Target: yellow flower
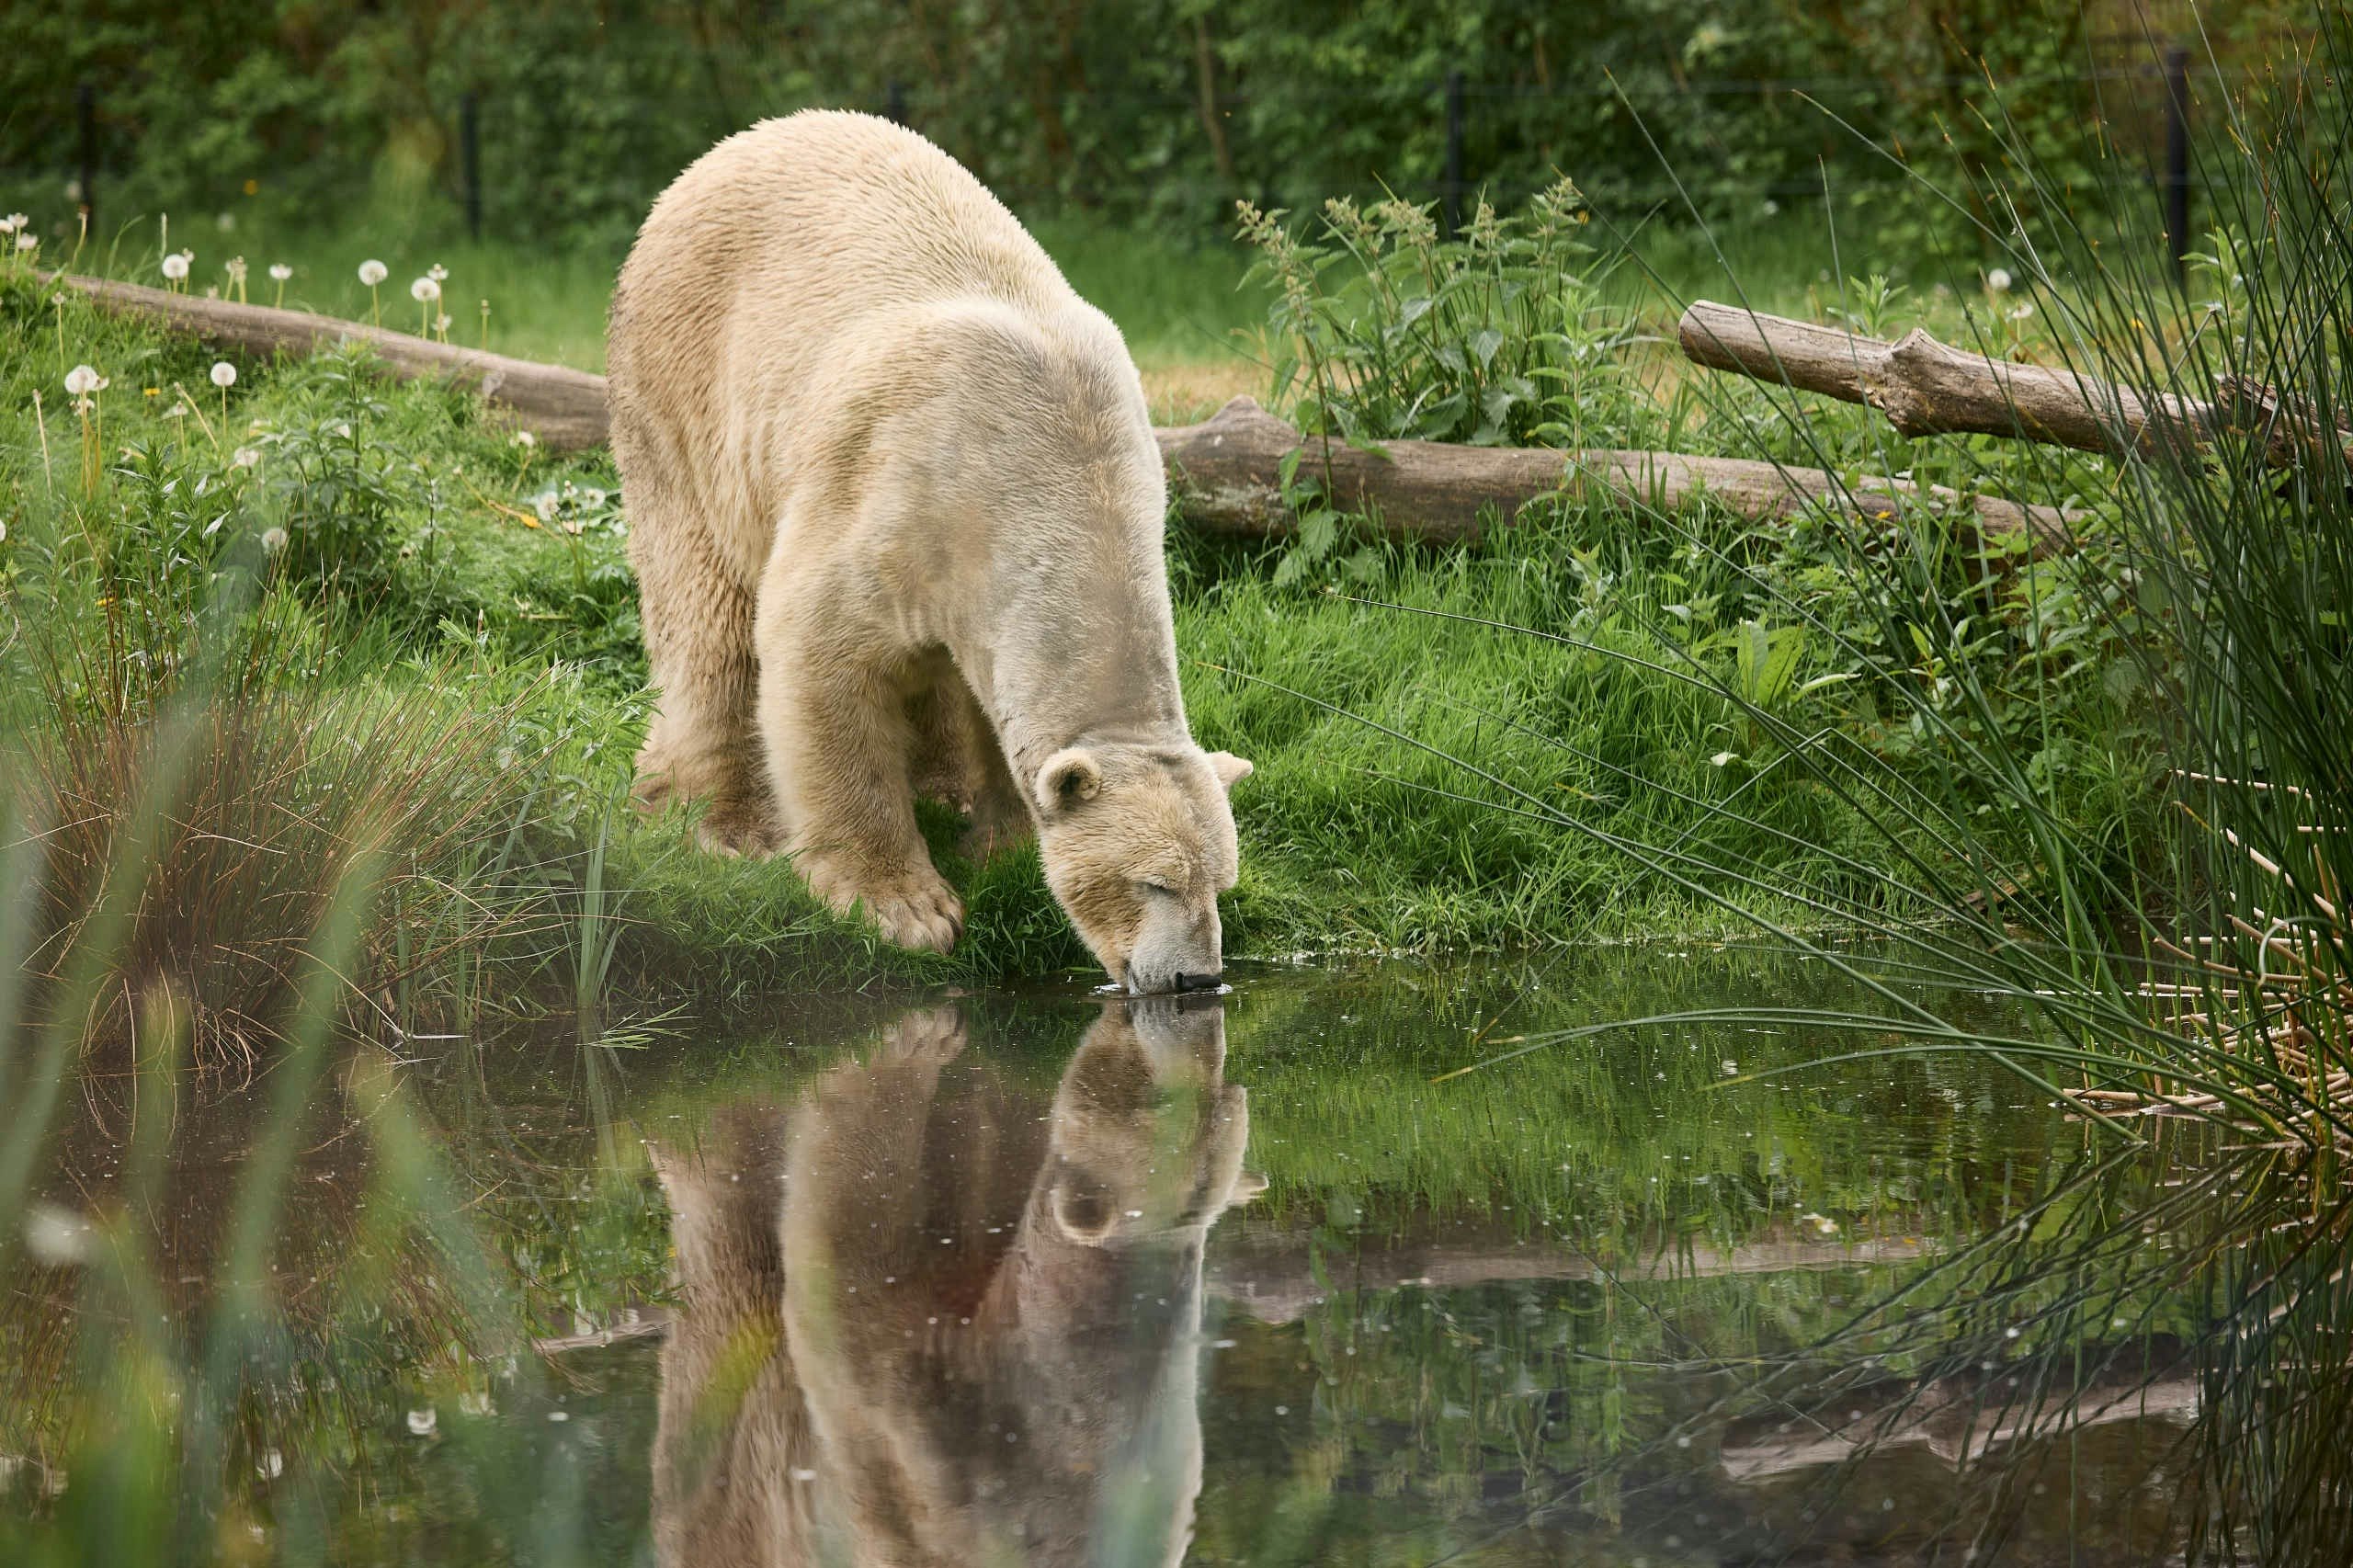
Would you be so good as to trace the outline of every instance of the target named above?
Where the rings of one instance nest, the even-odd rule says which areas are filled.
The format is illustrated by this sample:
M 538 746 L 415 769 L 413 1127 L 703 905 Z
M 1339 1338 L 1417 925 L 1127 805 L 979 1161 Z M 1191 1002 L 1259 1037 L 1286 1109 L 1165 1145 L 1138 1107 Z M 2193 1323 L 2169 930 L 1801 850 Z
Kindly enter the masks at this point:
M 244 195 L 251 196 L 257 194 L 259 187 L 258 179 L 250 177 L 244 182 L 243 188 Z
M 151 386 L 143 389 L 142 396 L 154 397 L 160 395 L 160 388 Z

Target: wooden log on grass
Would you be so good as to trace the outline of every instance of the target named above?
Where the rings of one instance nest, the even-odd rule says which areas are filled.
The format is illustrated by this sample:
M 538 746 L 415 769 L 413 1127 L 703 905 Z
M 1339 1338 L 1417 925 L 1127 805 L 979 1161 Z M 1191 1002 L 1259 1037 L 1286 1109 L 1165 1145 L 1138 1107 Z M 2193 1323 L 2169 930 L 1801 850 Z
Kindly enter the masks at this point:
M 1317 487 L 1339 510 L 1373 516 L 1392 537 L 1441 541 L 1474 537 L 1489 514 L 1508 524 L 1525 506 L 1565 491 L 1573 494 L 1598 489 L 1667 509 L 1704 494 L 1750 518 L 1769 522 L 1819 506 L 1872 520 L 1888 520 L 1929 504 L 1951 512 L 1984 539 L 2024 533 L 2037 556 L 2066 549 L 2072 536 L 2069 518 L 2059 510 L 1870 475 L 1850 485 L 1835 473 L 1765 461 L 1628 449 L 1500 449 L 1399 440 L 1372 452 L 1324 437 L 1307 437 L 1247 398 L 1236 398 L 1203 424 L 1154 431 L 1180 511 L 1188 525 L 1209 532 L 1259 537 L 1284 536 L 1296 522 L 1280 483 L 1285 459 L 1303 447 L 1294 481 Z
M 1155 431 L 1184 522 L 1206 532 L 1255 537 L 1283 537 L 1297 523 L 1281 483 L 1286 459 L 1300 451 L 1294 479 L 1323 489 L 1336 507 L 1373 516 L 1394 537 L 1440 542 L 1472 538 L 1490 515 L 1508 523 L 1531 501 L 1598 490 L 1667 508 L 1704 494 L 1748 517 L 1770 522 L 1821 505 L 1870 520 L 1889 519 L 1930 504 L 1985 539 L 2024 533 L 2037 556 L 2066 548 L 2069 520 L 2057 510 L 1872 476 L 1849 485 L 1834 473 L 1761 461 L 1633 450 L 1482 448 L 1401 439 L 1374 452 L 1302 434 L 1247 398 L 1238 398 L 1203 424 Z M 150 316 L 174 330 L 256 353 L 303 352 L 345 342 L 365 342 L 398 377 L 443 379 L 472 389 L 552 449 L 574 449 L 601 444 L 608 436 L 605 378 L 589 372 L 526 361 L 317 314 L 197 297 L 125 283 L 59 274 L 55 280 L 84 292 L 108 312 Z
M 1949 346 L 1917 328 L 1893 344 L 1826 326 L 1703 301 L 1688 307 L 1677 326 L 1682 351 L 1696 364 L 1876 408 L 1906 437 L 1940 434 L 1990 434 L 2109 454 L 2189 449 L 2233 431 L 2261 437 L 2268 463 L 2283 467 L 2309 460 L 2324 436 L 2318 424 L 2267 388 L 2231 381 L 2224 406 L 2166 393 L 2146 393 L 2072 371 L 2008 362 Z M 2342 449 L 2347 437 L 2338 431 L 2332 438 Z
M 260 355 L 286 352 L 301 354 L 347 342 L 364 342 L 402 379 L 440 379 L 474 390 L 551 448 L 568 449 L 600 445 L 608 436 L 605 377 L 575 369 L 528 361 L 311 312 L 240 303 L 87 277 L 56 274 L 52 280 L 80 290 L 110 312 L 153 318 L 170 329 Z

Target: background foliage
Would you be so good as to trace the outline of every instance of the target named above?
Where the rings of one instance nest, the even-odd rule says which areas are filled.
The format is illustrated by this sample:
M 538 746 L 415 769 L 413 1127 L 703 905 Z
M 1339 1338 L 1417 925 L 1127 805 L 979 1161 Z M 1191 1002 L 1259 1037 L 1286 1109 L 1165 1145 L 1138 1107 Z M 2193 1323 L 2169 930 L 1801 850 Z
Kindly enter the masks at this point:
M 1522 0 L 1462 4 L 1046 0 L 904 6 L 883 0 L 608 0 L 585 6 L 548 0 L 287 0 L 236 14 L 158 0 L 103 0 L 66 7 L 8 0 L 0 80 L 0 188 L 17 208 L 53 213 L 78 162 L 74 90 L 92 87 L 99 120 L 102 225 L 164 211 L 236 216 L 242 202 L 337 210 L 364 196 L 455 216 L 461 191 L 457 150 L 461 98 L 479 95 L 486 216 L 505 238 L 618 247 L 663 184 L 714 140 L 763 116 L 816 103 L 885 110 L 895 89 L 905 116 L 1027 212 L 1077 206 L 1207 234 L 1222 229 L 1236 198 L 1291 208 L 1335 194 L 1436 196 L 1444 176 L 1446 76 L 1464 77 L 1464 181 L 1512 204 L 1566 173 L 1610 213 L 1630 218 L 1673 197 L 1678 177 L 1710 215 L 1743 217 L 1815 197 L 1826 176 L 1856 211 L 1889 207 L 1901 176 L 1879 155 L 1946 148 L 1981 167 L 2024 149 L 2046 176 L 2078 153 L 2086 119 L 2105 119 L 2138 152 L 2150 142 L 2152 33 L 2207 40 L 2222 57 L 2306 13 L 2280 0 L 2242 0 L 2206 18 L 2149 17 L 2120 0 L 1607 0 L 1569 7 Z

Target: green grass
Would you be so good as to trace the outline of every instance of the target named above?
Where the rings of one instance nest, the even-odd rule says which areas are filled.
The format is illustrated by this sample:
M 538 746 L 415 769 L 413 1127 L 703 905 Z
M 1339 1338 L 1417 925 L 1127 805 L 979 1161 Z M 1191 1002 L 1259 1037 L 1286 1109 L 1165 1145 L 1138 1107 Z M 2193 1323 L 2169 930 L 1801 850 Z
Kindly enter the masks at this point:
M 1705 507 L 1671 520 L 1595 497 L 1534 511 L 1473 547 L 1437 550 L 1384 543 L 1336 524 L 1302 543 L 1258 551 L 1171 536 L 1179 640 L 1198 738 L 1257 763 L 1236 801 L 1245 871 L 1227 914 L 1237 951 L 1447 949 L 1733 929 L 1722 893 L 1766 873 L 1795 894 L 1774 908 L 1798 925 L 1838 924 L 1886 903 L 1888 827 L 1792 763 L 1791 746 L 1880 756 L 1973 825 L 1985 865 L 2005 865 L 2025 846 L 2016 821 L 1994 816 L 1943 739 L 1855 680 L 1873 647 L 1925 678 L 1963 662 L 2008 704 L 1985 721 L 2044 733 L 2050 806 L 2073 821 L 2130 823 L 2144 792 L 2097 671 L 2015 623 L 2019 595 L 2055 590 L 2033 572 L 1983 582 L 1958 554 L 1906 569 L 1928 612 L 1886 620 L 1837 528 L 1753 525 Z M 1050 971 L 1086 962 L 1027 852 L 969 868 L 946 852 L 956 824 L 934 819 L 934 844 L 971 906 L 967 937 L 950 960 L 908 958 L 813 906 L 787 865 L 719 862 L 696 851 L 682 822 L 639 823 L 616 805 L 648 705 L 614 472 L 600 452 L 563 459 L 514 444 L 471 399 L 434 386 L 378 381 L 362 359 L 245 363 L 223 411 L 200 347 L 51 297 L 19 272 L 0 287 L 0 466 L 17 497 L 0 560 L 11 597 L 58 658 L 148 673 L 123 714 L 160 699 L 218 574 L 259 571 L 264 603 L 330 657 L 249 676 L 428 690 L 498 704 L 507 776 L 483 779 L 483 841 L 458 847 L 446 877 L 488 878 L 466 894 L 516 912 L 500 955 L 511 973 L 579 992 L 577 954 L 617 984 L 790 986 L 875 973 L 918 979 Z M 1086 263 L 1147 344 L 1181 342 L 1235 304 L 1222 260 L 1154 274 L 1126 239 Z M 1865 415 L 1839 410 L 1789 444 L 1792 454 L 1935 471 L 1938 454 L 1892 449 Z M 102 472 L 89 482 L 61 373 L 79 362 L 110 375 L 92 431 Z M 10 722 L 23 736 L 51 733 L 60 690 L 23 667 Z M 1738 447 L 1757 439 L 1765 399 L 1735 400 L 1691 435 Z M 1618 379 L 1592 406 L 1628 440 L 1659 419 Z M 1896 823 L 1895 839 L 1937 855 L 1935 835 Z M 256 551 L 273 525 L 291 530 L 282 559 Z M 1656 850 L 1649 874 L 1629 873 L 1629 845 Z M 330 307 L 357 308 L 340 277 Z
M 247 262 L 246 299 L 258 305 L 278 302 L 280 287 L 267 275 L 272 264 L 294 268 L 281 297 L 286 307 L 366 322 L 373 312 L 386 327 L 415 334 L 421 316 L 408 286 L 435 265 L 448 271 L 438 310 L 449 315 L 449 341 L 523 358 L 603 371 L 607 302 L 625 253 L 537 245 L 527 238 L 493 233 L 473 241 L 443 212 L 421 229 L 398 204 L 377 202 L 328 220 L 250 200 L 230 214 L 233 227 L 222 229 L 214 213 L 146 215 L 110 226 L 77 257 L 44 256 L 44 262 L 161 287 L 164 251 L 195 250 L 188 281 L 195 293 L 214 286 L 233 297 L 222 264 L 238 256 Z M 1264 303 L 1241 286 L 1246 259 L 1230 246 L 1167 244 L 1150 231 L 1049 216 L 1030 227 L 1078 291 L 1114 317 L 1145 368 L 1233 357 L 1238 330 L 1260 321 Z M 370 295 L 357 270 L 369 258 L 383 262 L 390 275 Z

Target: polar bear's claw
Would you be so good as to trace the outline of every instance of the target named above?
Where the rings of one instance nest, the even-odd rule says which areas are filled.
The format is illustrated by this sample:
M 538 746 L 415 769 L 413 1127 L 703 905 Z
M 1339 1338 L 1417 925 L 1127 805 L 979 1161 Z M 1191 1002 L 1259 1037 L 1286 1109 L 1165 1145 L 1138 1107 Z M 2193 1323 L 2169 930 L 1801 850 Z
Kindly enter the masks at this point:
M 946 953 L 952 949 L 962 929 L 963 909 L 961 901 L 943 882 L 935 887 L 912 889 L 875 900 L 869 906 L 873 918 L 886 938 L 901 948 Z

